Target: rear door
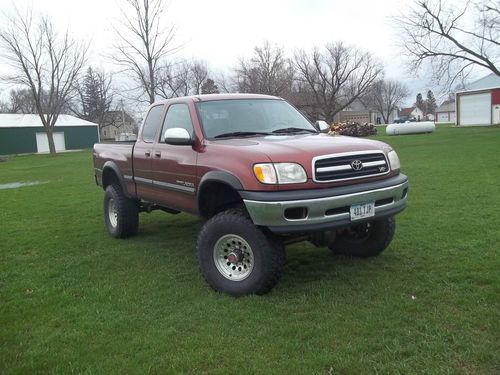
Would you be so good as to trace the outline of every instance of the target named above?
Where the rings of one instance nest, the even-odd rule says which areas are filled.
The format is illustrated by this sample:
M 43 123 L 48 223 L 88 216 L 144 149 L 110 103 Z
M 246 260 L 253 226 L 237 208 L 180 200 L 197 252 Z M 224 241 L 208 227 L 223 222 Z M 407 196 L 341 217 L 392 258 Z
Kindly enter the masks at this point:
M 134 179 L 136 184 L 137 194 L 138 197 L 149 202 L 156 202 L 155 190 L 153 189 L 152 160 L 154 142 L 161 126 L 164 113 L 164 105 L 160 104 L 150 108 L 140 134 L 134 148 L 133 161 Z M 133 177 L 131 176 L 125 176 L 125 180 Z
M 196 212 L 197 203 L 195 198 L 196 184 L 196 165 L 197 153 L 192 145 L 174 145 L 166 144 L 164 140 L 164 135 L 166 130 L 172 128 L 183 128 L 187 130 L 191 137 L 195 137 L 191 112 L 192 108 L 185 102 L 173 102 L 168 107 L 162 126 L 161 131 L 154 146 L 152 164 L 152 175 L 153 185 L 158 203 L 163 206 L 190 212 Z

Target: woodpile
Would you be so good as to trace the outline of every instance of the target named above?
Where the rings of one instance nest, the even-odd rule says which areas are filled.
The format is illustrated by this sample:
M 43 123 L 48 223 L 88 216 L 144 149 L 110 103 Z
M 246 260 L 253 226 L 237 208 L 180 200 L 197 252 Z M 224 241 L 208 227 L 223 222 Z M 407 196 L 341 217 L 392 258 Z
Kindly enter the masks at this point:
M 357 137 L 364 137 L 378 134 L 377 131 L 373 123 L 362 123 L 352 122 L 348 122 L 336 123 L 332 124 L 328 133 L 330 135 L 341 135 Z

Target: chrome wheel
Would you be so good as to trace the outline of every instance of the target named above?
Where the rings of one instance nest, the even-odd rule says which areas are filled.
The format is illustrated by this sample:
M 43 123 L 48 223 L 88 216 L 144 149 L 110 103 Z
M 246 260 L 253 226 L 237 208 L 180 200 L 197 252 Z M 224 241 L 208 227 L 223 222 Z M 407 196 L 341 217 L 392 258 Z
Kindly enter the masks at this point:
M 108 202 L 108 215 L 109 221 L 112 227 L 116 227 L 118 223 L 118 211 L 117 206 L 115 201 L 112 197 Z
M 252 272 L 254 265 L 254 257 L 253 252 L 248 242 L 238 235 L 233 234 L 229 234 L 221 237 L 216 243 L 213 249 L 213 260 L 219 272 L 227 279 L 237 281 L 241 281 L 247 278 Z

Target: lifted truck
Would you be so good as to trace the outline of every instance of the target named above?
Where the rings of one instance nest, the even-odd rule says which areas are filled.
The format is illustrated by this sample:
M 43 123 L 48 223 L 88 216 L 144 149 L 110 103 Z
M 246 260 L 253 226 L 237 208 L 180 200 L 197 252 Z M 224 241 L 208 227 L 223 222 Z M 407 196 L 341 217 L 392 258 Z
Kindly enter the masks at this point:
M 95 144 L 93 154 L 96 183 L 104 189 L 104 217 L 107 229 L 111 236 L 123 239 L 137 233 L 139 213 L 160 209 L 172 214 L 186 212 L 203 217 L 206 221 L 198 236 L 197 251 L 199 267 L 206 281 L 213 289 L 233 295 L 262 294 L 270 291 L 280 279 L 285 263 L 285 244 L 307 240 L 320 247 L 327 246 L 334 252 L 357 257 L 367 257 L 379 254 L 390 244 L 395 231 L 394 215 L 405 209 L 408 190 L 408 178 L 400 172 L 400 163 L 396 153 L 389 145 L 376 141 L 323 134 L 292 106 L 281 98 L 261 95 L 223 94 L 176 98 L 158 102 L 150 106 L 135 143 Z

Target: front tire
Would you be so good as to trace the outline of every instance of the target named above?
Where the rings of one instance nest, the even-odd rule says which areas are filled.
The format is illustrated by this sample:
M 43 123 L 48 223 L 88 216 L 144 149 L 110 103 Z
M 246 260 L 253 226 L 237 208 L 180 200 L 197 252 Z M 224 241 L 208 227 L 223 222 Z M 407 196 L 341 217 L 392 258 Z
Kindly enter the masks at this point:
M 379 254 L 388 247 L 394 235 L 396 226 L 394 217 L 387 218 L 370 222 L 357 224 L 338 232 L 335 241 L 328 246 L 334 253 L 350 256 L 364 258 L 375 256 Z
M 104 216 L 107 230 L 112 237 L 119 238 L 124 238 L 132 236 L 136 234 L 138 229 L 139 215 L 139 209 L 137 201 L 129 198 L 125 196 L 120 186 L 114 184 L 108 186 L 105 191 L 104 200 Z
M 197 244 L 197 252 L 200 271 L 207 282 L 214 290 L 236 296 L 251 294 L 264 294 L 270 291 L 277 283 L 281 277 L 285 261 L 285 252 L 283 244 L 277 238 L 254 225 L 243 209 L 230 209 L 216 215 L 206 222 L 199 234 Z

